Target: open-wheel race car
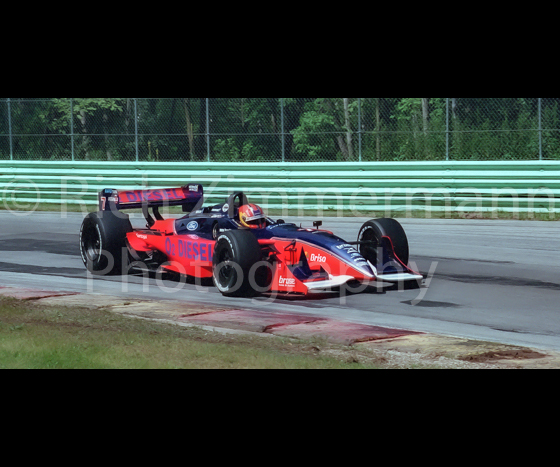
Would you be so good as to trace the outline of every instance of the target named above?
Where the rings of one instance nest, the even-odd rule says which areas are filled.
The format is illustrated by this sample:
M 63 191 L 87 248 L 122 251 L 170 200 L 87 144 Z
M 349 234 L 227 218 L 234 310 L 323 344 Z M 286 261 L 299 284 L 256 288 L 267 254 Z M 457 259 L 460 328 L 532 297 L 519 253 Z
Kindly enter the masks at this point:
M 269 294 L 290 298 L 303 298 L 314 293 L 336 290 L 347 284 L 351 286 L 421 282 L 424 277 L 409 268 L 409 243 L 403 227 L 394 219 L 377 219 L 366 222 L 360 230 L 356 241 L 349 242 L 322 228 L 322 221 L 315 222 L 312 228 L 303 228 L 295 224 L 268 218 L 260 207 L 250 203 L 244 193 L 234 193 L 222 204 L 203 208 L 204 191 L 202 185 L 190 184 L 183 187 L 171 189 L 120 191 L 112 189 L 104 190 L 99 194 L 99 212 L 90 213 L 84 220 L 79 234 L 82 259 L 88 270 L 95 275 L 127 274 L 131 269 L 176 273 L 197 279 L 211 281 L 224 296 L 241 297 Z M 141 208 L 147 223 L 146 229 L 134 229 L 127 214 L 121 211 Z M 159 210 L 164 206 L 181 206 L 186 216 L 178 219 L 164 219 Z

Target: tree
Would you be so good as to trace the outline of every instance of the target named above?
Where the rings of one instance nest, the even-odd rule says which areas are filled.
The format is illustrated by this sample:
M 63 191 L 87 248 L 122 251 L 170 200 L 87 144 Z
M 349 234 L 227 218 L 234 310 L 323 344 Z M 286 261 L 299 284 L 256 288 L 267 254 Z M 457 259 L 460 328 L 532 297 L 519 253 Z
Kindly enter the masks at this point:
M 430 98 L 421 98 L 422 100 L 422 106 L 423 126 L 423 130 L 425 135 L 427 136 L 429 130 L 430 114 Z
M 446 137 L 446 98 L 361 98 L 362 117 L 360 129 L 357 120 L 358 98 L 73 98 L 73 115 L 70 98 L 11 98 L 11 115 L 15 158 L 64 160 L 70 158 L 70 125 L 72 121 L 74 131 L 75 155 L 78 160 L 135 160 L 137 140 L 140 160 L 180 161 L 205 161 L 209 153 L 214 160 L 233 161 L 281 161 L 283 142 L 287 161 L 352 161 L 357 159 L 358 130 L 362 132 L 361 147 L 364 160 L 429 160 L 443 157 Z M 533 159 L 538 156 L 540 141 L 547 157 L 560 157 L 560 98 L 542 98 L 542 131 L 538 133 L 539 117 L 539 98 L 450 98 L 450 146 L 452 158 L 460 160 Z M 6 97 L 0 100 L 0 155 L 5 158 L 10 151 L 8 134 Z M 281 123 L 280 99 L 284 102 L 284 127 Z M 210 139 L 206 135 L 207 115 L 210 119 Z M 140 135 L 135 139 L 136 125 Z
M 82 141 L 78 148 L 86 161 L 90 159 L 92 150 L 102 150 L 106 155 L 107 160 L 112 160 L 112 150 L 109 135 L 114 126 L 113 115 L 121 115 L 130 104 L 129 99 L 125 98 L 73 98 L 72 102 L 70 98 L 53 98 L 52 102 L 59 113 L 58 117 L 51 120 L 49 126 L 55 131 L 67 132 L 73 106 L 73 116 L 79 124 L 75 131 L 82 134 Z M 93 135 L 101 135 L 103 143 L 93 139 Z
M 346 160 L 354 160 L 353 139 L 353 132 L 350 119 L 350 105 L 349 98 L 343 98 L 344 108 L 345 123 L 346 135 L 346 143 L 348 159 Z
M 195 160 L 194 135 L 194 133 L 192 121 L 190 115 L 189 103 L 191 98 L 183 98 L 184 109 L 186 122 L 186 130 L 188 135 L 190 160 L 193 161 Z

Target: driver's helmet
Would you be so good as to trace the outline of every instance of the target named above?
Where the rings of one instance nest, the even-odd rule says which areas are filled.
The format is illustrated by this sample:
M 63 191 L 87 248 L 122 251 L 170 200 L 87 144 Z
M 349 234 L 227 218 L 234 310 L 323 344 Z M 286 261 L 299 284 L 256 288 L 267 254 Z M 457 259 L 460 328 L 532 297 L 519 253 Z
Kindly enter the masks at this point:
M 267 224 L 266 217 L 262 208 L 256 205 L 252 204 L 248 204 L 240 207 L 239 212 L 240 222 L 245 228 L 252 229 L 262 229 L 266 228 Z

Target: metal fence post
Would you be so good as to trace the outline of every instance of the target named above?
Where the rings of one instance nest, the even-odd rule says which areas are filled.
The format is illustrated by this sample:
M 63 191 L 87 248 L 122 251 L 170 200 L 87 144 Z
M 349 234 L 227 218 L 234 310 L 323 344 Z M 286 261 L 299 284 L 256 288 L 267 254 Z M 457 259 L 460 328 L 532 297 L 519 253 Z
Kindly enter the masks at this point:
M 208 162 L 211 162 L 210 140 L 210 115 L 209 98 L 206 98 L 206 134 L 207 152 L 207 156 Z
M 446 161 L 450 161 L 450 111 L 449 113 L 450 107 L 450 98 L 446 98 Z
M 74 102 L 73 98 L 70 98 L 70 121 L 71 143 L 71 150 L 72 160 L 74 163 L 75 159 L 75 151 L 74 120 Z
M 136 156 L 136 162 L 139 162 L 139 143 L 138 122 L 138 107 L 137 98 L 134 98 L 135 116 L 135 136 Z
M 539 116 L 539 160 L 543 162 L 543 137 L 542 116 L 542 98 L 538 98 L 538 104 L 539 110 L 538 108 Z
M 284 163 L 286 160 L 286 151 L 285 130 L 285 119 L 284 102 L 284 98 L 280 98 L 281 106 L 281 127 L 282 139 L 281 137 L 282 143 L 282 162 Z
M 362 147 L 362 98 L 358 98 L 358 128 L 359 150 L 359 162 L 362 162 L 363 158 Z
M 11 107 L 11 99 L 7 97 L 8 117 L 9 136 L 10 154 L 10 160 L 13 160 L 14 157 L 13 152 L 13 139 L 12 128 Z

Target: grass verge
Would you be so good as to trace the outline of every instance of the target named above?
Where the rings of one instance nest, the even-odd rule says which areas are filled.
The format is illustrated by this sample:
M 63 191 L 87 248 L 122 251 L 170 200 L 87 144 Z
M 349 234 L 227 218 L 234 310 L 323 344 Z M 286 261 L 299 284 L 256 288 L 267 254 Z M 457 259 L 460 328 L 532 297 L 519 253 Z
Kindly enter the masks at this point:
M 374 357 L 359 359 L 353 349 L 320 341 L 296 341 L 287 339 L 249 336 L 225 335 L 194 328 L 188 328 L 120 316 L 104 310 L 44 306 L 37 303 L 0 297 L 0 369 L 368 369 L 381 367 Z

